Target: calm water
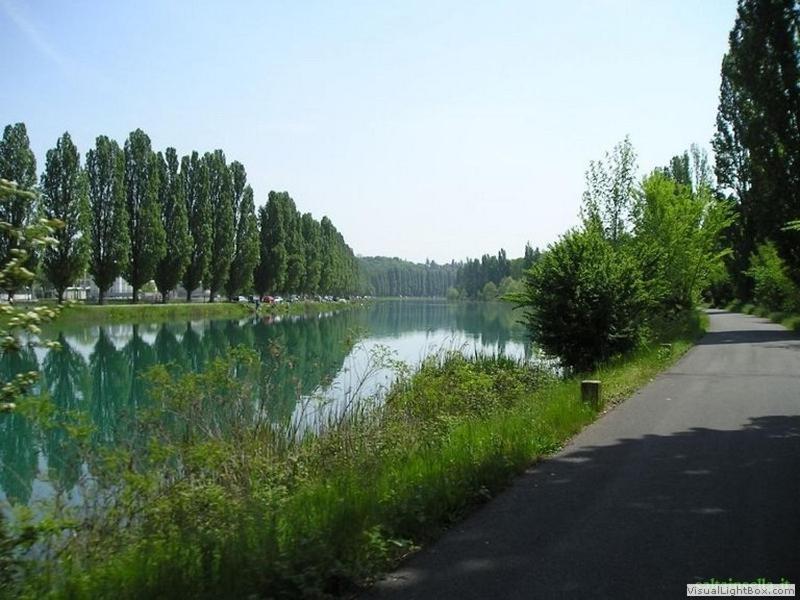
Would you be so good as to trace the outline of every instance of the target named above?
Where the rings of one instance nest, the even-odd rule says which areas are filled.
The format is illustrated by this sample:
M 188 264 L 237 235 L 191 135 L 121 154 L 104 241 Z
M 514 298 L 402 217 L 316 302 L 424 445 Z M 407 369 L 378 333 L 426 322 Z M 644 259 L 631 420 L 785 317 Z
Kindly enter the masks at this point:
M 516 321 L 519 315 L 503 304 L 457 304 L 433 301 L 380 301 L 366 307 L 317 316 L 236 320 L 223 320 L 64 328 L 47 336 L 61 342 L 62 350 L 28 349 L 0 364 L 4 377 L 23 370 L 40 370 L 40 387 L 49 393 L 57 413 L 81 411 L 93 427 L 93 443 L 111 444 L 127 435 L 136 420 L 129 417 L 148 404 L 147 384 L 140 375 L 155 364 L 168 363 L 176 370 L 202 370 L 209 360 L 224 355 L 229 348 L 242 345 L 255 349 L 272 369 L 269 417 L 277 423 L 309 418 L 309 404 L 336 410 L 353 394 L 353 386 L 365 370 L 376 347 L 388 348 L 398 358 L 413 365 L 433 351 L 448 349 L 526 356 L 529 348 L 524 330 Z M 70 459 L 70 442 L 65 432 L 57 429 L 39 430 L 19 414 L 0 415 L 0 502 L 28 503 L 73 489 L 88 467 Z M 390 373 L 379 372 L 363 392 L 369 393 L 390 380 Z M 269 350 L 277 345 L 283 349 L 284 358 L 276 362 Z

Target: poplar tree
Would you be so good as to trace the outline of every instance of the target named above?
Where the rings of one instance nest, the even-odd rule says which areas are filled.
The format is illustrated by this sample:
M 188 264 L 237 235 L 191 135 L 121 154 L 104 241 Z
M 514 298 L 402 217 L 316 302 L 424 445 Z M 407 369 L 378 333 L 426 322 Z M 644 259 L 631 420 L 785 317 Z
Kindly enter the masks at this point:
M 246 184 L 246 174 L 244 166 L 235 160 L 230 166 L 233 186 L 234 211 L 235 249 L 226 288 L 229 298 L 234 299 L 240 292 L 251 288 L 253 284 L 253 272 L 259 258 L 259 240 L 258 223 L 256 218 L 252 187 Z
M 233 195 L 231 174 L 226 163 L 225 156 L 222 150 L 215 150 L 214 153 L 207 153 L 204 158 L 208 166 L 209 178 L 209 201 L 211 209 L 211 225 L 212 233 L 210 254 L 207 273 L 207 282 L 209 290 L 209 302 L 213 302 L 216 293 L 223 289 L 227 281 L 234 250 Z
M 757 244 L 767 239 L 773 240 L 796 277 L 800 280 L 800 249 L 794 236 L 784 230 L 785 222 L 800 215 L 800 62 L 800 6 L 796 0 L 741 0 L 738 7 L 737 19 L 729 38 L 729 49 L 722 61 L 720 99 L 713 145 L 716 159 L 715 172 L 720 186 L 733 192 L 737 201 L 738 224 L 731 233 L 735 256 L 734 268 L 739 295 L 746 296 L 749 292 L 747 278 L 740 276 Z
M 209 200 L 209 184 L 208 169 L 205 162 L 196 151 L 189 156 L 183 156 L 181 163 L 181 176 L 185 193 L 186 209 L 189 225 L 189 231 L 192 241 L 188 264 L 183 275 L 182 284 L 186 292 L 187 302 L 191 302 L 192 291 L 199 287 L 204 281 L 209 262 L 212 235 L 211 222 L 211 210 Z
M 140 128 L 130 133 L 124 147 L 126 200 L 129 219 L 130 259 L 123 275 L 133 289 L 133 303 L 138 303 L 139 289 L 154 278 L 156 266 L 166 253 L 166 235 L 162 222 L 158 196 L 159 188 L 158 161 L 151 148 L 150 139 Z
M 282 291 L 286 280 L 287 264 L 287 256 L 285 242 L 284 210 L 282 208 L 282 198 L 286 193 L 281 193 L 270 191 L 266 205 L 259 210 L 260 238 L 260 261 L 256 277 L 257 290 L 261 293 Z
M 159 176 L 159 195 L 162 225 L 166 233 L 166 253 L 156 267 L 155 280 L 157 288 L 162 295 L 162 303 L 166 303 L 169 293 L 178 285 L 189 263 L 192 249 L 192 240 L 189 230 L 189 225 L 184 187 L 184 179 L 179 172 L 179 163 L 176 150 L 171 147 L 166 149 L 165 156 L 158 152 Z
M 285 191 L 281 197 L 284 220 L 285 245 L 287 257 L 285 289 L 290 292 L 300 292 L 303 286 L 305 277 L 305 250 L 303 241 L 301 217 L 296 208 L 294 201 Z
M 309 294 L 313 294 L 318 291 L 320 280 L 322 264 L 321 232 L 319 223 L 314 220 L 310 212 L 302 215 L 302 232 L 305 248 L 305 277 L 303 287 L 303 291 Z
M 44 273 L 55 288 L 59 304 L 63 302 L 65 290 L 77 280 L 86 270 L 89 248 L 88 198 L 86 176 L 80 166 L 80 156 L 68 133 L 64 133 L 58 141 L 55 148 L 47 151 L 45 170 L 42 176 L 42 194 L 41 206 L 45 219 L 61 221 L 62 226 L 56 229 L 53 235 L 58 244 L 45 250 L 43 262 Z
M 89 205 L 91 240 L 89 271 L 99 291 L 99 303 L 103 305 L 105 293 L 125 268 L 129 261 L 130 244 L 124 178 L 124 155 L 117 143 L 105 136 L 100 136 L 96 139 L 95 148 L 88 151 L 86 159 L 86 166 L 89 194 Z
M 36 160 L 30 146 L 25 124 L 17 123 L 5 127 L 0 144 L 0 178 L 16 183 L 20 189 L 30 190 L 36 185 Z M 13 230 L 17 230 L 29 223 L 33 215 L 34 203 L 21 196 L 11 195 L 0 204 L 0 222 L 8 223 Z M 18 247 L 16 237 L 4 230 L 0 234 L 0 264 L 6 264 L 12 257 L 11 251 Z M 9 280 L 4 284 L 10 300 L 17 289 L 13 281 Z M 29 250 L 29 257 L 26 263 L 30 267 L 35 259 L 33 252 Z

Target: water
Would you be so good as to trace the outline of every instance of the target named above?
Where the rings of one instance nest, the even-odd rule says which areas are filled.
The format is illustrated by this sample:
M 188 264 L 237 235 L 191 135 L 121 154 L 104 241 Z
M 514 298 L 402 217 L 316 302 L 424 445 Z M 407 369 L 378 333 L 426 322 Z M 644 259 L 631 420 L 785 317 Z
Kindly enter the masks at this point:
M 268 410 L 271 421 L 285 423 L 313 417 L 306 399 L 327 398 L 326 410 L 339 410 L 352 393 L 354 385 L 366 368 L 375 347 L 386 347 L 398 358 L 414 366 L 426 355 L 444 349 L 527 356 L 529 346 L 524 329 L 516 321 L 520 316 L 502 303 L 456 303 L 409 301 L 379 301 L 368 306 L 315 316 L 124 325 L 66 327 L 47 334 L 61 343 L 62 350 L 27 349 L 0 364 L 4 379 L 19 371 L 40 370 L 39 388 L 49 393 L 56 414 L 78 413 L 93 427 L 92 442 L 112 445 L 129 434 L 137 411 L 148 404 L 147 382 L 140 375 L 155 364 L 169 364 L 174 371 L 202 370 L 209 361 L 236 346 L 252 347 L 270 367 L 272 393 Z M 61 492 L 69 495 L 89 467 L 69 457 L 76 455 L 68 434 L 59 428 L 39 429 L 21 414 L 0 415 L 0 503 L 32 504 Z M 391 373 L 379 372 L 362 392 L 367 394 L 390 382 Z M 275 359 L 271 350 L 282 348 L 282 359 Z

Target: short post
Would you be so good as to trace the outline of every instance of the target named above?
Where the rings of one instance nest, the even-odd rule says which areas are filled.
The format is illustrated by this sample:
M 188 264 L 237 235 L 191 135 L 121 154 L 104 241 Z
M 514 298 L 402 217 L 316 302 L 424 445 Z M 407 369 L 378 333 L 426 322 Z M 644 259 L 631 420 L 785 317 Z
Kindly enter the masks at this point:
M 581 394 L 583 402 L 588 404 L 595 409 L 599 409 L 601 405 L 601 381 L 597 380 L 583 380 L 581 383 Z

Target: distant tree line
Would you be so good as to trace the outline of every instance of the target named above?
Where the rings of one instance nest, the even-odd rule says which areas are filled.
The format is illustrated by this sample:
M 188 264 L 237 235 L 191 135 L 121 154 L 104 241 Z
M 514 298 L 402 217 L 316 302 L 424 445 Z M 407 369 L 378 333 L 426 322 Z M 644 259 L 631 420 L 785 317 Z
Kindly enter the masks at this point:
M 230 298 L 254 290 L 260 293 L 351 294 L 359 289 L 358 263 L 351 249 L 326 216 L 319 223 L 308 213 L 301 215 L 287 192 L 270 192 L 267 203 L 256 213 L 253 191 L 247 180 L 246 169 L 239 161 L 228 162 L 222 149 L 201 154 L 196 151 L 179 158 L 174 147 L 155 153 L 149 137 L 140 128 L 130 133 L 123 146 L 105 136 L 99 136 L 81 165 L 80 155 L 68 132 L 63 134 L 46 156 L 44 171 L 37 185 L 36 161 L 23 123 L 5 126 L 0 146 L 0 178 L 16 182 L 21 189 L 38 191 L 38 202 L 28 203 L 12 199 L 0 205 L 0 220 L 17 229 L 43 216 L 63 223 L 54 235 L 59 244 L 32 255 L 27 268 L 37 270 L 54 289 L 60 303 L 67 289 L 88 272 L 98 287 L 100 304 L 115 279 L 121 275 L 132 287 L 133 303 L 138 301 L 140 290 L 152 280 L 164 300 L 181 284 L 186 291 L 188 301 L 196 288 L 208 289 L 210 302 L 220 294 Z M 7 261 L 19 242 L 12 236 L 0 234 L 0 260 Z M 10 286 L 5 290 L 11 298 L 17 290 Z
M 447 290 L 455 285 L 459 265 L 454 262 L 442 265 L 432 261 L 427 261 L 423 264 L 415 263 L 396 258 L 380 257 L 358 257 L 362 276 L 362 289 L 370 295 L 388 297 L 404 296 L 417 297 L 445 297 Z
M 518 286 L 523 274 L 537 262 L 541 254 L 538 248 L 534 248 L 528 243 L 525 248 L 523 257 L 511 259 L 507 258 L 506 250 L 502 249 L 495 255 L 484 254 L 480 259 L 468 259 L 460 265 L 457 273 L 455 288 L 447 296 L 452 298 L 492 300 L 499 296 L 518 291 Z

